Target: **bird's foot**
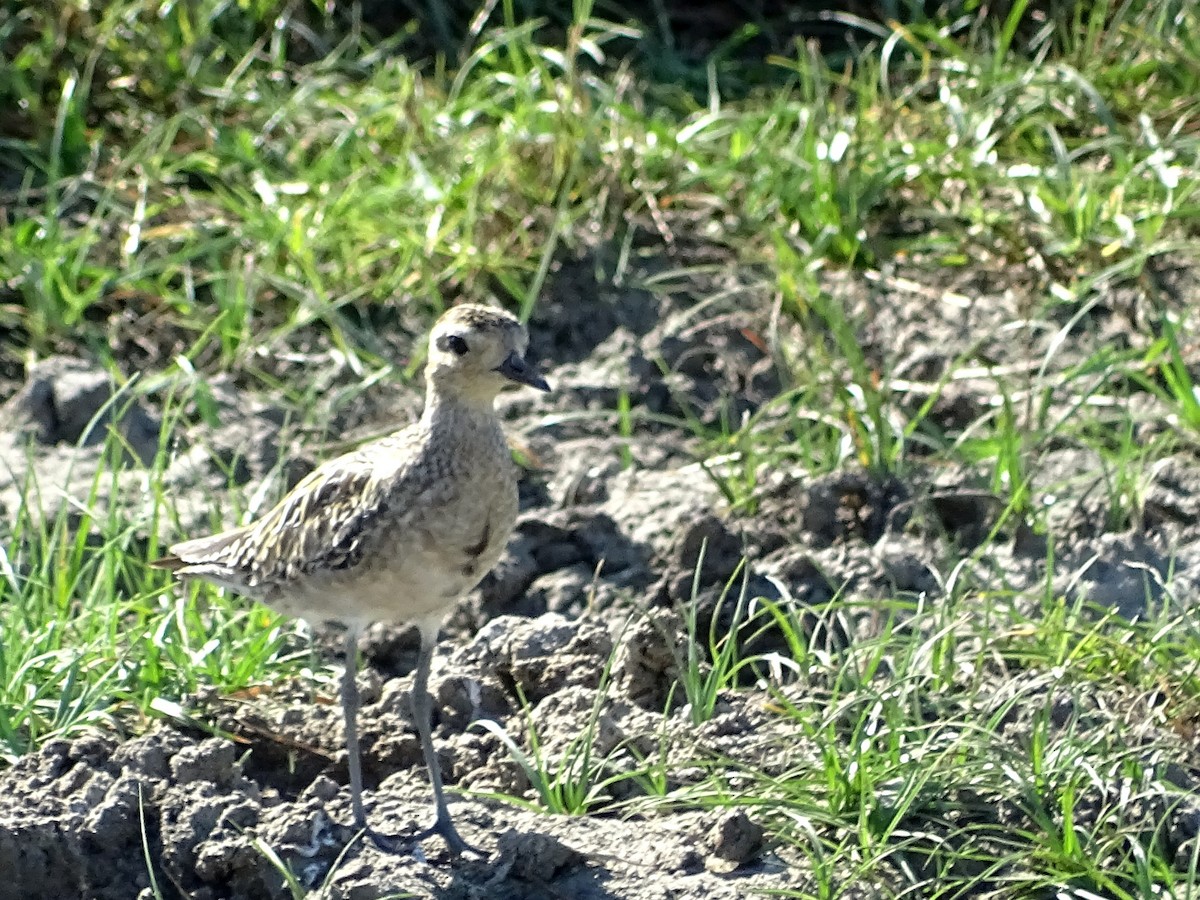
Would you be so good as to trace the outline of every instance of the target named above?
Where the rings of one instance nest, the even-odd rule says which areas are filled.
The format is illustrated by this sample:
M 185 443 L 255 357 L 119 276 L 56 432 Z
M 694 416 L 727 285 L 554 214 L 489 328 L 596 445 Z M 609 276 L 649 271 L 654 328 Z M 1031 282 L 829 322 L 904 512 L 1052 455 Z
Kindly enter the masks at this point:
M 391 854 L 398 854 L 407 853 L 411 848 L 411 842 L 406 839 L 384 835 L 369 826 L 362 826 L 361 832 L 379 851 Z
M 437 816 L 432 824 L 422 829 L 412 837 L 411 841 L 415 844 L 435 835 L 442 837 L 453 856 L 458 857 L 466 853 L 473 854 L 482 859 L 486 859 L 488 854 L 482 850 L 468 843 L 460 836 L 455 828 L 451 819 L 447 816 Z
M 411 854 L 424 858 L 419 844 L 431 836 L 441 836 L 453 856 L 458 857 L 466 853 L 473 854 L 482 859 L 487 859 L 488 853 L 468 843 L 460 836 L 449 818 L 438 818 L 430 825 L 409 836 L 397 837 L 385 835 L 365 824 L 360 825 L 361 833 L 381 852 L 392 854 Z

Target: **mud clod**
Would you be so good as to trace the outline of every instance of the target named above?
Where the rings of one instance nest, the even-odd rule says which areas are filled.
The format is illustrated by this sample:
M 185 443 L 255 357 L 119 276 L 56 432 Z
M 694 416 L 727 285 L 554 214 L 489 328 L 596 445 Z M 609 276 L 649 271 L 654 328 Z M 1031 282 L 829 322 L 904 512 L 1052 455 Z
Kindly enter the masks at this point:
M 99 366 L 75 358 L 56 356 L 36 362 L 27 373 L 25 386 L 0 409 L 0 427 L 19 435 L 29 435 L 42 445 L 76 445 L 99 446 L 107 439 L 109 427 L 116 427 L 132 457 L 143 464 L 148 464 L 158 452 L 160 424 L 132 396 L 120 397 L 112 375 Z
M 722 813 L 708 834 L 708 842 L 711 855 L 705 863 L 709 870 L 717 872 L 729 872 L 753 859 L 762 848 L 764 833 L 763 827 L 751 819 L 744 810 L 734 809 Z
M 510 829 L 498 837 L 498 852 L 502 865 L 509 866 L 510 874 L 521 880 L 544 884 L 551 881 L 568 869 L 584 862 L 584 856 L 553 836 L 540 833 L 520 833 Z

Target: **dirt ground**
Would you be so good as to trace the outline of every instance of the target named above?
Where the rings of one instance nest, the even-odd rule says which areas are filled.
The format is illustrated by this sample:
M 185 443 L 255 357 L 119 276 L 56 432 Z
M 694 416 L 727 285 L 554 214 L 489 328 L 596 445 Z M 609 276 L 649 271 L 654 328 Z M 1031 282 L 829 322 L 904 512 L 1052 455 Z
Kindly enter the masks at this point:
M 516 737 L 526 733 L 519 696 L 527 698 L 549 754 L 570 744 L 589 719 L 607 660 L 615 661 L 597 727 L 598 752 L 617 768 L 667 747 L 669 759 L 730 758 L 776 773 L 815 765 L 821 750 L 787 736 L 764 691 L 752 685 L 721 697 L 715 718 L 697 727 L 671 693 L 682 626 L 677 610 L 698 583 L 701 615 L 716 615 L 719 591 L 746 556 L 752 593 L 812 607 L 839 595 L 848 602 L 827 640 L 843 647 L 872 630 L 871 600 L 900 596 L 938 598 L 953 567 L 966 559 L 978 581 L 1031 597 L 1043 588 L 1045 556 L 1018 532 L 996 541 L 985 557 L 968 560 L 1001 509 L 978 470 L 924 469 L 916 458 L 904 480 L 872 477 L 850 460 L 834 474 L 813 477 L 798 468 L 761 472 L 754 515 L 732 515 L 712 478 L 694 461 L 695 440 L 676 427 L 647 425 L 621 437 L 612 414 L 623 390 L 636 410 L 677 415 L 684 408 L 701 419 L 756 410 L 783 389 L 778 368 L 757 335 L 803 350 L 798 333 L 776 323 L 752 277 L 684 284 L 671 293 L 653 294 L 596 282 L 596 259 L 583 255 L 558 267 L 530 324 L 533 350 L 556 390 L 546 398 L 522 391 L 501 398 L 506 421 L 535 461 L 522 487 L 522 516 L 504 560 L 450 619 L 434 665 L 435 737 L 450 786 L 520 795 L 530 787 L 498 736 L 470 723 L 488 718 Z M 0 900 L 81 897 L 109 900 L 151 895 L 151 877 L 168 898 L 269 898 L 288 893 L 269 847 L 317 897 L 557 898 L 642 900 L 746 897 L 758 890 L 812 889 L 812 872 L 805 856 L 765 840 L 757 810 L 688 808 L 648 815 L 554 816 L 484 798 L 453 800 L 463 837 L 487 851 L 486 859 L 450 859 L 439 839 L 426 840 L 421 853 L 389 855 L 353 838 L 336 691 L 284 684 L 257 698 L 193 697 L 192 715 L 237 737 L 235 741 L 165 722 L 132 740 L 97 734 L 49 743 L 0 774 Z M 859 338 L 869 360 L 909 386 L 896 402 L 916 410 L 952 363 L 1028 371 L 1050 356 L 1060 370 L 1107 342 L 1137 342 L 1138 288 L 1115 289 L 1063 338 L 1050 323 L 1020 328 L 1043 285 L 1024 269 L 993 273 L 929 269 L 914 260 L 880 272 L 826 275 L 825 289 L 864 327 Z M 1195 596 L 1200 569 L 1200 471 L 1191 459 L 1166 459 L 1146 487 L 1145 520 L 1110 531 L 1095 466 L 1076 449 L 1041 448 L 1038 486 L 1052 484 L 1062 588 L 1133 615 L 1169 581 L 1175 597 Z M 0 506 L 15 511 L 24 469 L 35 465 L 41 482 L 86 492 L 99 453 L 80 433 L 110 390 L 94 359 L 47 359 L 7 389 L 0 446 Z M 167 479 L 185 528 L 205 529 L 211 496 L 225 488 L 230 468 L 250 487 L 285 456 L 299 477 L 312 460 L 269 395 L 249 395 L 232 378 L 215 384 L 221 428 L 199 422 L 183 425 Z M 427 814 L 428 786 L 407 704 L 416 639 L 402 629 L 380 625 L 364 639 L 363 726 L 370 820 L 384 832 L 410 832 Z M 378 385 L 336 423 L 345 433 L 368 433 L 388 422 L 406 424 L 419 408 L 419 390 Z M 947 431 L 959 430 L 994 403 L 996 381 L 985 372 L 945 387 L 929 417 Z M 126 475 L 132 484 L 157 445 L 161 414 L 152 396 L 140 399 L 120 420 L 132 448 Z M 1014 690 L 1051 693 L 1054 682 L 1015 684 L 996 672 L 996 702 Z M 1183 847 L 1200 826 L 1200 813 L 1178 815 L 1172 840 Z M 1196 272 L 1182 265 L 1166 274 L 1186 298 Z M 887 896 L 888 884 L 847 884 L 846 896 Z M 1133 715 L 1098 703 L 1097 722 Z M 317 340 L 305 350 L 316 365 L 327 349 Z M 677 784 L 700 776 L 684 767 L 669 774 Z M 395 335 L 400 359 L 410 335 Z M 135 490 L 108 502 L 138 502 Z M 786 691 L 820 690 L 800 680 Z

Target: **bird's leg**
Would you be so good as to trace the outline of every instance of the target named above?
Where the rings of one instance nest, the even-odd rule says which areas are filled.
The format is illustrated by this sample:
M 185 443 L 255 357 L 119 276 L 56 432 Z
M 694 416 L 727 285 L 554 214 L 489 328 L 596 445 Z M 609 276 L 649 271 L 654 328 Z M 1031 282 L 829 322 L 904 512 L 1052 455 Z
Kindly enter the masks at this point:
M 345 723 L 346 741 L 352 808 L 355 827 L 366 834 L 379 849 L 385 852 L 397 852 L 398 846 L 395 841 L 384 836 L 369 827 L 362 798 L 363 786 L 360 746 L 357 728 L 357 718 L 360 702 L 356 679 L 359 629 L 352 627 L 347 630 L 345 649 L 346 659 L 341 692 Z
M 482 852 L 468 844 L 460 837 L 455 828 L 446 802 L 440 768 L 431 738 L 431 700 L 428 688 L 428 679 L 436 643 L 438 624 L 420 626 L 421 642 L 412 692 L 412 709 L 433 792 L 435 811 L 435 821 L 413 838 L 418 841 L 435 834 L 442 836 L 452 853 L 456 855 L 469 851 L 482 856 Z
M 428 689 L 428 679 L 437 636 L 437 625 L 421 628 L 421 642 L 412 695 L 412 706 L 421 746 L 434 794 L 435 819 L 432 825 L 420 831 L 405 843 L 415 843 L 435 834 L 441 835 L 454 855 L 469 852 L 486 855 L 462 840 L 454 827 L 446 802 L 439 764 L 432 744 L 431 727 L 431 704 Z M 363 832 L 383 852 L 398 852 L 403 843 L 380 834 L 368 825 L 362 796 L 363 790 L 360 743 L 357 728 L 357 714 L 361 704 L 356 681 L 359 630 L 352 628 L 347 631 L 345 648 L 346 660 L 341 692 L 344 712 L 352 809 L 355 827 Z
M 347 629 L 345 640 L 345 665 L 341 689 L 345 726 L 352 808 L 355 827 L 362 829 L 367 829 L 366 816 L 362 798 L 363 786 L 360 747 L 357 729 L 357 715 L 360 703 L 356 680 L 357 670 L 357 653 L 358 629 L 352 627 Z

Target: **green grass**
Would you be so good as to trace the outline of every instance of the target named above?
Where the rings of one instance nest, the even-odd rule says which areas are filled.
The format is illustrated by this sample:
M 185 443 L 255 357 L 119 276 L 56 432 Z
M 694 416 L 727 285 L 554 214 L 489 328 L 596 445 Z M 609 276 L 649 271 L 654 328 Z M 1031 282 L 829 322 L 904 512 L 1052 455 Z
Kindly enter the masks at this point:
M 0 369 L 63 350 L 87 356 L 128 377 L 131 341 L 153 322 L 130 394 L 156 407 L 168 424 L 155 461 L 131 471 L 115 433 L 98 450 L 88 490 L 70 499 L 30 477 L 4 528 L 0 559 L 0 753 L 10 762 L 46 741 L 94 726 L 135 732 L 203 687 L 229 692 L 299 674 L 307 661 L 290 623 L 203 587 L 181 590 L 145 564 L 177 522 L 176 499 L 162 486 L 176 425 L 217 424 L 211 382 L 227 374 L 247 393 L 269 393 L 321 440 L 315 409 L 345 409 L 381 380 L 411 378 L 422 363 L 410 342 L 447 303 L 495 298 L 527 318 L 548 301 L 548 290 L 565 259 L 592 259 L 601 282 L 690 300 L 695 318 L 734 310 L 755 324 L 781 390 L 742 417 L 729 395 L 705 404 L 675 390 L 671 412 L 653 411 L 624 386 L 609 410 L 619 466 L 632 467 L 644 433 L 667 434 L 695 453 L 738 516 L 759 514 L 771 473 L 864 470 L 875 480 L 963 470 L 997 503 L 980 542 L 932 564 L 945 596 L 872 599 L 876 627 L 839 648 L 818 642 L 791 602 L 729 593 L 739 634 L 716 634 L 688 606 L 675 695 L 701 728 L 728 693 L 754 689 L 768 699 L 780 764 L 703 753 L 664 720 L 651 753 L 624 746 L 622 763 L 592 748 L 604 691 L 577 739 L 560 755 L 547 754 L 530 712 L 525 733 L 503 735 L 536 790 L 518 802 L 576 815 L 747 805 L 769 826 L 770 841 L 810 866 L 809 897 L 838 897 L 850 882 L 882 880 L 907 896 L 1136 897 L 1195 894 L 1198 850 L 1180 863 L 1164 828 L 1180 792 L 1168 782 L 1165 744 L 1137 753 L 1120 733 L 1088 726 L 1089 703 L 1147 700 L 1164 733 L 1194 730 L 1200 693 L 1197 629 L 1170 593 L 1134 622 L 1061 596 L 1056 498 L 1078 499 L 1081 483 L 1056 463 L 1064 447 L 1097 459 L 1100 529 L 1136 528 L 1147 519 L 1146 489 L 1162 460 L 1200 447 L 1193 308 L 1164 274 L 1174 259 L 1196 260 L 1200 177 L 1200 15 L 1182 1 L 1004 5 L 990 16 L 969 2 L 931 19 L 922 4 L 883 3 L 845 20 L 864 52 L 801 43 L 767 58 L 741 55 L 755 29 L 727 38 L 706 61 L 664 52 L 676 38 L 617 4 L 564 3 L 531 20 L 505 1 L 477 21 L 456 5 L 429 32 L 412 25 L 382 39 L 340 5 L 251 1 L 67 3 L 51 14 L 37 4 L 3 3 L 0 150 Z M 881 335 L 903 332 L 891 308 L 916 292 L 934 311 L 952 307 L 972 336 L 933 370 Z M 979 572 L 1030 534 L 1044 542 L 1045 588 L 1003 590 Z M 214 527 L 269 499 L 249 485 L 212 499 Z M 827 624 L 864 617 L 864 600 L 842 592 L 815 612 Z M 286 360 L 317 347 L 329 368 L 297 380 Z M 757 657 L 737 639 L 765 629 L 787 653 Z M 960 423 L 939 412 L 962 390 L 981 400 Z M 1010 677 L 1011 697 L 990 694 L 998 672 Z M 138 504 L 109 502 L 137 486 Z M 818 747 L 817 764 L 793 748 Z
M 487 795 L 533 809 L 564 815 L 583 815 L 612 804 L 608 791 L 614 783 L 634 776 L 626 772 L 612 773 L 610 757 L 596 753 L 600 717 L 607 700 L 614 654 L 610 654 L 582 729 L 552 755 L 543 745 L 543 739 L 529 703 L 518 688 L 525 728 L 524 739 L 520 741 L 492 720 L 480 720 L 474 725 L 496 736 L 529 780 L 537 802 L 526 802 L 522 798 L 493 794 Z M 522 746 L 529 745 L 528 753 Z
M 25 502 L 12 522 L 0 555 L 4 586 L 0 608 L 0 752 L 10 762 L 49 739 L 68 736 L 90 726 L 126 731 L 145 727 L 144 716 L 154 715 L 163 698 L 178 699 L 207 687 L 228 692 L 298 671 L 308 658 L 292 624 L 266 610 L 195 589 L 178 592 L 163 573 L 148 568 L 145 561 L 157 555 L 156 538 L 161 521 L 169 517 L 169 503 L 159 482 L 167 451 L 165 442 L 146 474 L 152 489 L 138 509 L 114 501 L 131 490 L 122 437 L 114 428 L 98 450 L 99 465 L 85 495 L 61 501 L 62 486 L 39 483 L 32 470 L 23 487 Z

